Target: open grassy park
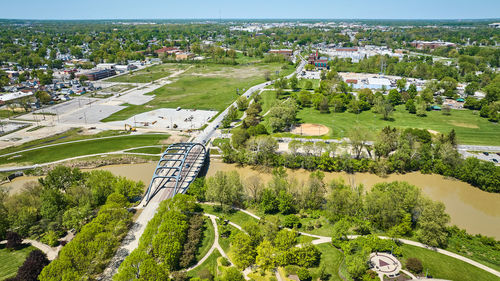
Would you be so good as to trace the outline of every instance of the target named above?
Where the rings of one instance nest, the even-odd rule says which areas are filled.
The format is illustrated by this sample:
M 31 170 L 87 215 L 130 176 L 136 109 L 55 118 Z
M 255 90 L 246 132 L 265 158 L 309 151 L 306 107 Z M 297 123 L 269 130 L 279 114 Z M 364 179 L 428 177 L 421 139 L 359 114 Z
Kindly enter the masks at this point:
M 35 249 L 35 248 L 29 245 L 23 245 L 22 249 L 12 251 L 5 248 L 5 243 L 0 246 L 0 281 L 16 275 L 18 269 L 23 263 L 31 251 Z
M 451 129 L 455 129 L 459 143 L 463 144 L 486 145 L 499 145 L 500 133 L 500 125 L 489 121 L 485 118 L 481 118 L 478 114 L 470 110 L 451 110 L 451 115 L 444 115 L 438 111 L 428 111 L 426 117 L 419 117 L 414 114 L 410 114 L 405 110 L 404 105 L 396 106 L 396 110 L 392 116 L 393 120 L 389 121 L 382 120 L 379 114 L 376 114 L 371 111 L 365 111 L 359 114 L 349 113 L 350 112 L 321 114 L 319 111 L 312 108 L 305 108 L 299 111 L 297 116 L 299 123 L 312 123 L 325 125 L 330 128 L 328 137 L 333 138 L 342 138 L 347 136 L 348 132 L 357 126 L 369 132 L 373 132 L 369 139 L 375 139 L 376 133 L 386 126 L 390 126 L 404 128 L 418 128 L 431 130 L 442 133 L 448 133 Z
M 43 147 L 13 155 L 0 157 L 0 164 L 40 164 L 79 156 L 123 150 L 129 148 L 152 145 L 158 145 L 163 140 L 167 139 L 170 135 L 162 134 L 143 134 L 141 135 L 129 135 L 113 138 L 91 140 L 73 143 L 65 143 L 55 146 Z
M 422 261 L 424 272 L 427 271 L 429 275 L 435 278 L 439 278 L 449 280 L 458 280 L 469 281 L 482 280 L 486 281 L 491 280 L 498 280 L 498 278 L 492 274 L 459 260 L 430 250 L 408 245 L 402 245 L 401 247 L 403 251 L 403 261 L 410 257 L 416 257 Z
M 113 114 L 101 121 L 112 121 L 123 120 L 140 113 L 160 108 L 174 108 L 179 107 L 191 109 L 213 110 L 220 111 L 227 107 L 242 93 L 243 89 L 247 89 L 259 83 L 265 82 L 265 73 L 269 72 L 273 74 L 277 71 L 281 71 L 281 75 L 286 75 L 293 72 L 293 66 L 287 65 L 287 69 L 282 69 L 283 64 L 277 63 L 263 64 L 265 63 L 257 63 L 253 64 L 239 65 L 199 64 L 195 66 L 178 76 L 174 82 L 166 85 L 150 93 L 156 97 L 153 100 L 143 105 L 128 105 L 127 108 Z
M 135 83 L 148 83 L 168 76 L 177 71 L 184 69 L 188 67 L 188 65 L 178 64 L 158 64 L 146 68 L 128 73 L 108 79 L 107 82 Z

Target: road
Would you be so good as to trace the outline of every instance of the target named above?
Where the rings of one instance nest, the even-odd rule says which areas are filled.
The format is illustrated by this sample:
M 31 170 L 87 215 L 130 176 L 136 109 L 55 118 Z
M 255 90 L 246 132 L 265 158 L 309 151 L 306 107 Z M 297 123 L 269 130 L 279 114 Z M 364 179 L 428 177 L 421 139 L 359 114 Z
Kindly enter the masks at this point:
M 197 142 L 205 144 L 212 138 L 215 132 L 219 127 L 221 125 L 222 121 L 227 114 L 231 106 L 237 106 L 235 101 L 210 123 L 208 125 L 198 136 L 194 138 L 193 142 Z M 254 93 L 263 89 L 274 81 L 269 81 L 254 86 L 248 89 L 242 96 L 248 98 Z M 306 61 L 301 58 L 301 62 L 295 71 L 295 72 L 285 77 L 288 79 L 294 75 L 302 72 L 303 68 L 305 67 Z

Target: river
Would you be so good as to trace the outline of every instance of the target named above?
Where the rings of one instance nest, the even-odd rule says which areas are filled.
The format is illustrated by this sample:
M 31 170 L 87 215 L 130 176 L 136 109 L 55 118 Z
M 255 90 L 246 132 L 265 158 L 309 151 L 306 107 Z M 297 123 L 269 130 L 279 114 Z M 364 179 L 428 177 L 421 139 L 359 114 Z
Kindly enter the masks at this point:
M 421 188 L 423 193 L 433 200 L 443 202 L 446 207 L 446 212 L 450 214 L 451 222 L 473 234 L 479 233 L 500 239 L 500 194 L 485 192 L 466 183 L 438 175 L 431 175 L 416 172 L 405 174 L 393 174 L 386 177 L 380 177 L 374 174 L 364 173 L 349 174 L 343 173 L 325 173 L 325 183 L 333 179 L 342 178 L 347 184 L 363 184 L 367 190 L 377 183 L 395 181 L 406 181 Z M 117 175 L 126 177 L 132 180 L 141 181 L 148 185 L 157 163 L 143 163 L 139 164 L 114 165 L 96 168 L 100 170 L 107 170 Z M 247 177 L 260 176 L 264 183 L 271 178 L 270 171 L 248 167 L 240 167 L 236 165 L 222 163 L 216 160 L 212 160 L 206 176 L 211 176 L 217 171 L 238 171 L 244 181 Z M 27 182 L 34 181 L 38 177 L 20 177 L 5 185 L 11 186 L 13 192 L 17 191 Z M 288 173 L 299 181 L 305 181 L 309 176 L 310 172 L 303 170 L 288 170 Z

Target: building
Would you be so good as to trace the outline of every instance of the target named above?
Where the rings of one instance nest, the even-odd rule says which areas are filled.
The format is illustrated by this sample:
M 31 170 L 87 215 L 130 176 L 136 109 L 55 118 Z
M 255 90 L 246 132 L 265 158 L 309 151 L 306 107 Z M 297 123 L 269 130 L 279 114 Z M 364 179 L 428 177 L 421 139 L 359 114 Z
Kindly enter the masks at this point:
M 96 67 L 98 69 L 103 69 L 101 70 L 108 69 L 115 69 L 116 65 L 117 64 L 111 63 L 99 63 L 101 64 L 97 64 Z
M 448 42 L 438 41 L 414 41 L 410 43 L 410 45 L 418 49 L 435 49 L 439 47 L 454 47 L 457 45 L 456 44 Z
M 117 65 L 115 66 L 115 70 L 119 72 L 124 72 L 133 70 L 139 68 L 135 65 L 133 64 L 130 64 L 126 65 Z
M 20 92 L 16 92 L 3 94 L 0 95 L 0 104 L 4 104 L 7 102 L 17 100 L 21 98 L 28 97 L 33 95 L 33 92 L 26 92 L 18 91 Z
M 272 54 L 278 54 L 282 55 L 287 59 L 291 59 L 293 56 L 293 50 L 291 49 L 272 49 L 267 53 Z
M 314 53 L 309 55 L 308 62 L 309 64 L 313 65 L 317 68 L 328 68 L 328 58 L 324 57 L 321 57 L 320 58 L 318 50 Z
M 95 71 L 80 74 L 79 76 L 87 76 L 87 78 L 91 81 L 95 81 L 110 77 L 116 75 L 116 71 L 113 69 L 105 69 L 101 70 Z
M 491 27 L 496 28 L 500 28 L 500 23 L 492 23 L 488 25 Z
M 190 59 L 194 57 L 194 54 L 187 52 L 178 52 L 180 53 L 176 53 L 176 60 L 185 60 Z
M 175 54 L 181 52 L 181 50 L 179 48 L 175 47 L 164 47 L 159 49 L 158 49 L 154 51 L 157 55 L 161 57 L 162 56 Z

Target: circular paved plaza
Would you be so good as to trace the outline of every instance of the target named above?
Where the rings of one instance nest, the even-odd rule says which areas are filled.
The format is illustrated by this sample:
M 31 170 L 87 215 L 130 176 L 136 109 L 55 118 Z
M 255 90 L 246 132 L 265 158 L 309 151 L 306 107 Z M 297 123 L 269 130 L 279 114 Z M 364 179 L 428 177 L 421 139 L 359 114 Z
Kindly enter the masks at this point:
M 370 264 L 373 270 L 380 276 L 385 275 L 389 277 L 393 277 L 398 276 L 402 268 L 401 262 L 394 256 L 390 254 L 386 253 L 371 253 L 370 256 Z M 383 278 L 380 279 L 383 280 Z

